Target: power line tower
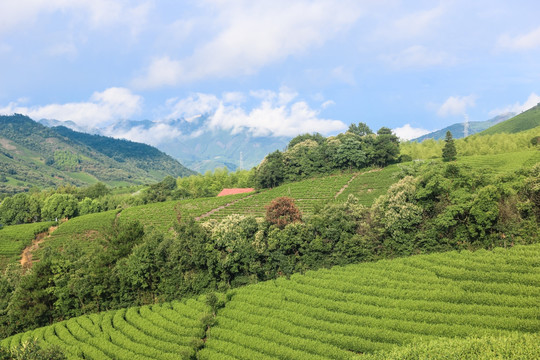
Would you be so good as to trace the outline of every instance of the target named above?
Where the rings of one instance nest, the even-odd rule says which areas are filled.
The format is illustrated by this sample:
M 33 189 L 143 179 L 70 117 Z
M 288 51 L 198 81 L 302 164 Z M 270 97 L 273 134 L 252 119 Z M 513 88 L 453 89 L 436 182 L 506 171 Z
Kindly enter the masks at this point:
M 243 152 L 240 152 L 240 155 L 239 168 L 241 171 L 243 168 Z
M 469 119 L 468 114 L 464 114 L 465 119 L 464 126 L 464 137 L 468 137 L 469 133 Z

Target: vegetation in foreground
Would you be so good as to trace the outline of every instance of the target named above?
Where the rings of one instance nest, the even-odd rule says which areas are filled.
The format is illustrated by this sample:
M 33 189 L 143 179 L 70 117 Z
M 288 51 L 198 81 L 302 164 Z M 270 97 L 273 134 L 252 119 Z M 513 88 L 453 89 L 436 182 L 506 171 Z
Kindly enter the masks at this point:
M 155 358 L 162 359 L 193 358 L 196 353 L 198 359 L 269 359 L 273 358 L 302 359 L 413 359 L 448 354 L 449 358 L 474 358 L 482 350 L 484 358 L 497 354 L 507 358 L 514 355 L 533 360 L 539 351 L 537 345 L 540 322 L 537 315 L 540 291 L 539 244 L 503 249 L 453 252 L 417 256 L 318 270 L 231 290 L 222 295 L 210 294 L 186 301 L 134 307 L 78 317 L 7 338 L 0 343 L 3 347 L 16 347 L 23 343 L 37 339 L 45 345 L 56 345 L 71 359 L 138 359 Z
M 429 342 L 409 344 L 403 347 L 397 347 L 391 351 L 383 352 L 373 355 L 367 355 L 359 359 L 366 360 L 411 360 L 434 359 L 456 360 L 469 359 L 482 360 L 505 359 L 521 359 L 523 360 L 540 358 L 540 334 L 531 334 L 515 333 L 504 336 L 486 336 L 478 338 L 474 337 L 464 339 L 458 338 L 451 338 L 436 340 Z
M 111 215 L 112 228 L 92 241 L 66 240 L 59 253 L 58 248 L 43 252 L 30 271 L 23 272 L 16 267 L 8 267 L 0 279 L 1 294 L 0 303 L 2 336 L 6 336 L 82 314 L 178 299 L 216 290 L 223 291 L 243 285 L 277 278 L 308 270 L 415 254 L 453 250 L 502 247 L 538 242 L 540 211 L 540 164 L 531 169 L 495 177 L 452 163 L 419 164 L 402 168 L 401 178 L 369 208 L 361 205 L 355 197 L 350 197 L 344 202 L 327 203 L 299 221 L 275 225 L 268 219 L 237 215 L 201 223 L 186 219 L 175 225 L 173 232 L 148 232 L 140 222 Z

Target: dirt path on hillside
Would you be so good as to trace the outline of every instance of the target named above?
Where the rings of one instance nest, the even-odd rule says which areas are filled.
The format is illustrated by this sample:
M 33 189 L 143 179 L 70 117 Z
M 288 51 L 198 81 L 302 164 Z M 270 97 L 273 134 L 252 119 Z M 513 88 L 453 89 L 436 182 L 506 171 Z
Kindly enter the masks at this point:
M 57 226 L 51 226 L 47 231 L 37 234 L 31 245 L 27 247 L 23 250 L 20 262 L 21 265 L 26 268 L 30 268 L 33 263 L 32 257 L 34 252 L 38 249 L 40 244 L 44 242 L 50 235 L 54 231 L 59 227 Z
M 382 170 L 380 167 L 379 169 L 375 169 L 360 173 L 356 173 L 342 188 L 338 191 L 334 197 L 334 199 L 337 199 L 339 195 L 341 195 L 349 186 L 351 182 L 359 176 L 364 174 L 373 172 L 377 172 Z
M 224 205 L 223 205 L 211 210 L 210 211 L 195 218 L 196 221 L 198 221 L 215 213 L 219 211 L 237 203 L 237 202 L 245 200 L 254 196 L 258 194 L 253 194 L 248 196 L 247 196 L 233 201 Z

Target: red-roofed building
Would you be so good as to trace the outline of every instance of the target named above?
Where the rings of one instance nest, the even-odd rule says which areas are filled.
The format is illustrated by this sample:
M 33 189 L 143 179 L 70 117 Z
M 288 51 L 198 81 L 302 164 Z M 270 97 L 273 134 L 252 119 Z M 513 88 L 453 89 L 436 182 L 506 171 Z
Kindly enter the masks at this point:
M 218 197 L 223 196 L 239 194 L 252 192 L 252 191 L 256 190 L 253 188 L 234 188 L 230 189 L 224 189 L 217 195 Z

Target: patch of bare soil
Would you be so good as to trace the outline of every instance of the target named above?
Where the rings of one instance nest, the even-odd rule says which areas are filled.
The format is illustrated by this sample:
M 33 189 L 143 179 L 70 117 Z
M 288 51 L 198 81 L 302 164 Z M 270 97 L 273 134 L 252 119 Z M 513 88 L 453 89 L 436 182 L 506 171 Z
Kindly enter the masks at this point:
M 15 146 L 8 140 L 4 138 L 0 138 L 0 145 L 6 149 L 7 150 L 16 150 L 16 146 Z
M 33 261 L 32 257 L 33 253 L 38 249 L 40 244 L 44 242 L 50 235 L 54 231 L 57 229 L 57 226 L 51 226 L 47 231 L 37 234 L 31 245 L 27 247 L 23 250 L 20 262 L 21 265 L 26 268 L 31 268 Z

